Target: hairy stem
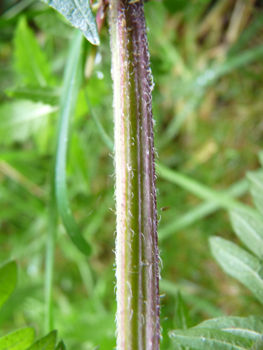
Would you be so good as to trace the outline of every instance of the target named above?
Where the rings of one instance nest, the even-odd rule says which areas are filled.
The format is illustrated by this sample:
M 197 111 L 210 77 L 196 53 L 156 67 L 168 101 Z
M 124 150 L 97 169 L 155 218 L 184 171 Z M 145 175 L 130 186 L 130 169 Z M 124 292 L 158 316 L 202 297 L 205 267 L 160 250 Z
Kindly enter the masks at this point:
M 143 0 L 131 3 L 127 0 L 110 0 L 110 14 L 112 61 L 112 73 L 114 85 L 115 152 L 117 224 L 116 255 L 117 297 L 117 350 L 159 350 L 159 281 L 157 227 L 155 177 L 153 134 L 152 103 L 152 78 L 149 66 L 149 58 L 143 6 Z

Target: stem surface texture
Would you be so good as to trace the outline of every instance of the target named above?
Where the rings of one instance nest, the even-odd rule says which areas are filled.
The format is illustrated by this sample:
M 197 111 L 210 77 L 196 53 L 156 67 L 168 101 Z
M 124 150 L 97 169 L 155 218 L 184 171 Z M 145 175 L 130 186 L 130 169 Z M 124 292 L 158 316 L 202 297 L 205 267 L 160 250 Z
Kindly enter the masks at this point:
M 159 350 L 159 282 L 157 224 L 154 151 L 152 107 L 152 91 L 153 87 L 151 71 L 149 65 L 149 57 L 143 5 L 143 0 L 129 4 L 129 0 L 110 0 L 110 20 L 112 63 L 112 72 L 114 91 L 115 149 L 117 226 L 116 251 L 117 301 L 117 350 Z

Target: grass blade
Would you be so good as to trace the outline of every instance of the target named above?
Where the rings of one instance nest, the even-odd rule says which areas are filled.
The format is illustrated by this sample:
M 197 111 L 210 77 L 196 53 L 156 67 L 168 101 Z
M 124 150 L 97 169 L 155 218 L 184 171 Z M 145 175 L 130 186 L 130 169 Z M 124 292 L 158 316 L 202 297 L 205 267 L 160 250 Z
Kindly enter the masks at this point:
M 170 169 L 164 166 L 159 164 L 158 167 L 159 171 L 159 176 L 164 179 L 173 183 L 181 187 L 202 199 L 217 203 L 222 207 L 227 209 L 240 208 L 249 210 L 253 211 L 250 208 L 228 196 L 224 194 L 222 194 L 207 187 L 190 178 L 185 175 Z
M 210 201 L 205 202 L 200 204 L 182 216 L 170 222 L 163 227 L 162 228 L 161 224 L 158 232 L 159 236 L 159 240 L 161 241 L 169 237 L 180 230 L 184 229 L 189 226 L 201 219 L 213 213 L 222 207 L 219 203 L 214 202 Z M 248 190 L 248 180 L 242 180 L 235 184 L 234 184 L 224 191 L 225 195 L 233 197 L 237 197 L 245 194 Z
M 183 109 L 182 112 L 177 115 L 169 125 L 165 133 L 165 137 L 162 142 L 163 147 L 167 145 L 179 132 L 183 124 L 188 117 L 193 111 L 199 107 L 204 95 L 207 90 L 207 88 L 214 84 L 220 78 L 234 71 L 250 64 L 259 59 L 263 56 L 263 45 L 261 45 L 245 51 L 233 57 L 229 57 L 220 65 L 216 64 L 209 67 L 200 73 L 201 72 L 196 73 L 188 87 L 183 95 L 187 96 L 187 103 Z
M 2 15 L 2 18 L 5 20 L 9 20 L 13 18 L 19 14 L 33 3 L 36 1 L 34 0 L 23 0 L 17 3 L 16 3 Z
M 66 66 L 61 101 L 61 107 L 59 121 L 59 126 L 56 155 L 55 176 L 55 180 L 56 194 L 58 209 L 67 232 L 69 235 L 72 241 L 80 251 L 89 256 L 91 252 L 91 247 L 83 238 L 70 208 L 69 201 L 67 196 L 66 175 L 66 162 L 68 138 L 69 126 L 70 117 L 73 113 L 81 80 L 79 72 L 80 66 L 80 60 L 82 49 L 82 34 L 76 31 L 75 36 L 73 37 Z
M 217 79 L 221 77 L 226 74 L 228 74 L 235 70 L 240 68 L 246 66 L 251 63 L 262 58 L 263 54 L 263 45 L 260 45 L 253 48 L 247 50 L 234 57 L 232 57 L 228 59 L 220 66 L 216 68 L 215 69 L 215 74 L 214 79 Z

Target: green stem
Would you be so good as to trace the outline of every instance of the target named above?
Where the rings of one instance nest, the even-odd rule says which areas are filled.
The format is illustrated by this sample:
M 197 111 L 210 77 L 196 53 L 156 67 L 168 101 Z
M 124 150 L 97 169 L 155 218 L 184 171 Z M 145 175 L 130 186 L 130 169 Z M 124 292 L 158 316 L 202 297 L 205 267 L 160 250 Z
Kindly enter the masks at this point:
M 159 280 L 156 203 L 155 172 L 153 138 L 152 99 L 151 95 L 152 87 L 152 78 L 149 66 L 149 58 L 143 4 L 143 0 L 132 3 L 127 0 L 110 0 L 111 41 L 112 57 L 112 73 L 114 84 L 115 151 L 116 183 L 117 229 L 116 251 L 117 301 L 117 328 L 118 332 L 117 345 L 117 350 L 145 350 L 159 350 Z

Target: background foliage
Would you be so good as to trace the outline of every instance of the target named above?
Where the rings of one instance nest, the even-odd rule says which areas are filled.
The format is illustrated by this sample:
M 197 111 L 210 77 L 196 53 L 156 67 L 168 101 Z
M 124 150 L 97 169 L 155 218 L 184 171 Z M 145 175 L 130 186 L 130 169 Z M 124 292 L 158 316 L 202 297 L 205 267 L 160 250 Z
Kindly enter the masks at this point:
M 182 328 L 178 298 L 178 290 L 187 305 L 187 325 L 191 326 L 208 318 L 226 315 L 246 316 L 262 314 L 262 307 L 243 286 L 225 274 L 213 259 L 209 249 L 208 238 L 215 234 L 240 244 L 233 234 L 226 210 L 240 205 L 229 196 L 239 197 L 248 205 L 252 204 L 244 174 L 259 167 L 257 154 L 262 147 L 263 55 L 263 1 L 222 0 L 174 1 L 145 3 L 152 68 L 155 85 L 153 96 L 155 125 L 155 143 L 158 154 L 157 171 L 159 230 L 162 265 L 161 299 L 162 349 L 176 349 L 167 334 L 171 329 Z M 36 328 L 38 336 L 43 336 L 49 330 L 45 321 L 44 273 L 49 215 L 52 160 L 55 155 L 59 102 L 69 43 L 74 31 L 62 16 L 42 3 L 33 0 L 1 1 L 0 37 L 0 228 L 1 264 L 13 258 L 19 263 L 19 279 L 16 291 L 0 311 L 0 337 L 13 329 L 28 325 Z M 83 53 L 85 76 L 78 98 L 68 144 L 67 175 L 68 193 L 72 210 L 82 234 L 92 248 L 92 254 L 88 259 L 73 245 L 59 220 L 55 258 L 53 302 L 54 310 L 54 326 L 69 349 L 91 350 L 99 344 L 101 350 L 115 347 L 114 242 L 115 218 L 113 162 L 111 144 L 113 137 L 112 106 L 112 91 L 108 29 L 104 28 L 101 34 L 101 45 L 98 49 L 92 74 L 89 69 L 94 53 L 89 43 L 85 42 Z M 107 144 L 98 123 L 99 121 L 109 136 Z

